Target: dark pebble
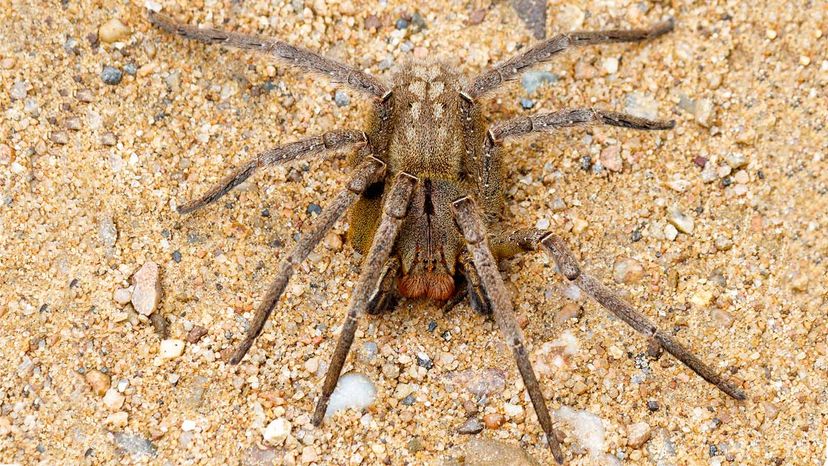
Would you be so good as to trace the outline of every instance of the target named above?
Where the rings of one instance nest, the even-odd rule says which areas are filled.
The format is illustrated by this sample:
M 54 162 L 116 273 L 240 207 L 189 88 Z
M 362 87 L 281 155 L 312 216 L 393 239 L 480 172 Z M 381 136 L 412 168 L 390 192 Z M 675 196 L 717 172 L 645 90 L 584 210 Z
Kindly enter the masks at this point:
M 416 11 L 411 17 L 411 22 L 415 27 L 415 32 L 419 32 L 427 27 L 426 23 L 423 17 Z
M 717 446 L 715 445 L 709 445 L 709 456 L 712 457 L 717 456 L 719 452 Z
M 322 211 L 322 207 L 317 204 L 313 203 L 315 204 L 310 204 L 307 209 L 307 213 L 310 214 L 320 214 Z
M 196 325 L 187 333 L 186 340 L 191 344 L 195 344 L 208 333 L 207 328 L 197 325 Z
M 172 258 L 176 263 L 180 263 L 182 256 L 180 252 L 180 251 L 177 250 L 172 253 Z
M 660 408 L 659 403 L 655 400 L 650 400 L 648 401 L 647 402 L 647 407 L 649 411 L 654 412 L 659 410 Z
M 421 357 L 418 353 L 417 357 L 417 361 L 418 365 L 425 368 L 429 371 L 433 366 L 433 362 L 430 358 L 426 357 Z
M 266 209 L 262 209 L 261 214 L 261 216 L 266 218 L 269 217 L 270 217 L 270 212 L 268 208 L 264 208 Z
M 707 158 L 701 156 L 697 156 L 693 159 L 693 163 L 698 166 L 698 167 L 703 168 L 705 167 L 708 160 Z
M 122 79 L 123 75 L 122 71 L 114 67 L 110 66 L 104 66 L 101 74 L 101 78 L 105 84 L 112 85 L 116 85 L 120 83 Z
M 396 29 L 400 30 L 405 29 L 409 26 L 409 22 L 406 20 L 402 18 L 401 18 L 396 21 L 395 25 Z
M 584 156 L 580 159 L 580 163 L 582 170 L 589 171 L 592 165 L 592 161 L 591 157 L 587 155 L 588 156 Z
M 520 99 L 520 103 L 523 109 L 530 109 L 534 107 L 534 101 L 528 98 L 525 98 L 525 97 Z
M 80 281 L 76 278 L 75 278 L 73 279 L 72 279 L 69 285 L 70 288 L 73 288 L 77 286 L 79 282 Z
M 169 336 L 168 327 L 168 323 L 166 319 L 158 312 L 153 312 L 149 317 L 152 324 L 156 333 L 160 339 L 165 339 Z
M 631 238 L 632 242 L 637 242 L 641 240 L 642 238 L 642 234 L 640 230 L 641 229 L 636 228 L 632 233 Z
M 137 72 L 137 68 L 135 64 L 133 63 L 128 63 L 128 64 L 124 66 L 124 72 L 132 76 L 135 76 Z
M 433 332 L 437 327 L 437 325 L 436 321 L 430 321 L 428 325 L 428 330 L 429 332 Z
M 730 176 L 726 177 L 721 180 L 721 184 L 723 187 L 727 187 L 731 185 L 732 184 L 732 180 Z
M 484 427 L 480 420 L 476 417 L 469 417 L 456 431 L 461 434 L 471 435 L 476 434 L 482 431 Z
M 404 398 L 401 402 L 404 406 L 409 406 L 413 405 L 415 401 L 415 397 L 410 394 Z

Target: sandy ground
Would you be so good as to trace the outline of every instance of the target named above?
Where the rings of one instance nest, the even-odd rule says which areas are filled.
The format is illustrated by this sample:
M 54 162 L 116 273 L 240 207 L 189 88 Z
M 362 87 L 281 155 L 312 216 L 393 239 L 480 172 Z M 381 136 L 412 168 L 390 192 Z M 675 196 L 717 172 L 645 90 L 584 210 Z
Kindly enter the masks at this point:
M 279 261 L 312 220 L 345 181 L 347 172 L 341 159 L 267 169 L 211 207 L 182 218 L 173 206 L 203 191 L 232 167 L 265 148 L 340 126 L 359 127 L 368 104 L 351 90 L 277 66 L 260 56 L 182 41 L 150 28 L 140 1 L 0 1 L 0 398 L 0 462 L 27 464 L 153 463 L 158 464 L 407 464 L 474 463 L 478 450 L 514 446 L 544 465 L 552 462 L 513 363 L 494 325 L 462 305 L 445 317 L 433 303 L 405 303 L 392 314 L 364 320 L 346 369 L 364 374 L 377 385 L 378 398 L 367 410 L 340 412 L 318 430 L 309 420 L 358 270 L 359 257 L 340 242 L 349 226 L 343 221 L 302 267 L 249 357 L 237 368 L 223 362 L 239 339 Z M 530 94 L 518 81 L 488 101 L 491 119 L 575 106 L 629 109 L 678 120 L 676 130 L 657 134 L 605 128 L 575 129 L 510 143 L 509 208 L 514 225 L 547 227 L 565 236 L 588 270 L 610 283 L 617 279 L 632 303 L 747 390 L 747 401 L 732 401 L 669 357 L 648 360 L 645 340 L 563 283 L 550 260 L 537 253 L 505 263 L 505 272 L 570 464 L 824 464 L 828 431 L 828 333 L 826 296 L 828 111 L 828 3 L 808 2 L 578 1 L 549 4 L 549 34 L 575 29 L 643 26 L 672 14 L 678 21 L 675 33 L 649 44 L 594 47 L 570 51 L 542 68 L 559 79 Z M 164 10 L 187 22 L 271 35 L 337 57 L 387 79 L 390 66 L 412 57 L 450 58 L 471 75 L 534 41 L 506 2 L 440 0 L 433 2 L 290 1 L 161 1 Z M 187 342 L 180 357 L 160 359 L 160 338 L 151 321 L 120 302 L 134 272 L 148 261 L 159 264 L 163 294 L 156 313 L 169 321 L 169 338 Z M 116 17 L 128 28 L 110 44 L 96 36 L 100 26 Z M 274 419 L 291 424 L 290 435 L 264 442 L 263 431 Z M 693 221 L 692 232 L 677 232 L 669 221 L 674 206 Z M 490 425 L 473 436 L 456 433 L 469 415 Z M 482 399 L 470 391 L 469 377 L 492 381 Z M 567 420 L 579 416 L 603 438 L 578 432 Z M 124 73 L 119 84 L 105 84 L 102 75 L 104 65 Z M 396 22 L 417 12 L 426 25 L 397 29 Z M 345 107 L 334 102 L 337 89 L 351 99 Z M 434 367 L 419 367 L 417 353 L 428 355 Z

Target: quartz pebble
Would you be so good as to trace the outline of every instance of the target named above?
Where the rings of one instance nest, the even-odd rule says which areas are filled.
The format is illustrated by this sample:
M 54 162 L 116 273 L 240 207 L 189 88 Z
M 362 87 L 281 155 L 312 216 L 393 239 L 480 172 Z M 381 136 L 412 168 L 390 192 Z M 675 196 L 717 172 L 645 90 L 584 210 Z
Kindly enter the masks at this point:
M 110 428 L 117 429 L 123 428 L 127 425 L 128 421 L 128 413 L 123 411 L 119 411 L 111 414 L 107 416 L 104 420 L 104 425 Z
M 630 258 L 620 258 L 616 260 L 613 269 L 613 278 L 616 283 L 631 284 L 638 283 L 644 275 L 644 268 L 637 260 Z
M 627 426 L 627 445 L 635 449 L 639 448 L 645 444 L 650 438 L 651 434 L 651 430 L 648 424 L 644 422 L 641 422 L 633 424 Z
M 633 92 L 628 94 L 625 100 L 625 111 L 637 117 L 650 119 L 653 120 L 658 118 L 658 102 L 651 96 L 645 95 L 639 92 Z
M 697 123 L 706 128 L 711 127 L 714 116 L 714 109 L 713 100 L 706 98 L 696 101 L 693 110 L 694 116 Z
M 113 298 L 116 303 L 120 305 L 125 305 L 131 301 L 132 294 L 129 289 L 123 288 L 119 288 L 114 291 Z
M 613 145 L 605 148 L 600 155 L 600 161 L 603 166 L 609 170 L 615 172 L 620 172 L 623 168 L 623 164 L 620 155 L 620 147 L 617 145 Z
M 292 431 L 292 425 L 286 418 L 277 418 L 268 424 L 263 433 L 263 439 L 266 444 L 273 446 L 279 446 L 283 444 Z
M 107 391 L 110 388 L 111 380 L 110 376 L 98 370 L 93 369 L 86 372 L 85 379 L 96 395 L 103 396 Z
M 668 210 L 668 217 L 667 219 L 670 224 L 674 225 L 677 230 L 688 235 L 693 233 L 694 227 L 694 220 L 682 212 L 679 208 L 674 206 Z
M 534 71 L 528 71 L 521 76 L 521 84 L 527 93 L 531 94 L 538 90 L 543 84 L 552 84 L 557 81 L 557 77 L 548 71 L 538 70 Z
M 359 373 L 350 372 L 345 374 L 340 377 L 332 394 L 325 415 L 325 419 L 339 411 L 352 408 L 355 409 L 363 409 L 369 406 L 375 401 L 377 393 L 377 389 L 368 377 Z
M 134 274 L 133 278 L 135 285 L 131 300 L 134 307 L 137 312 L 143 315 L 148 316 L 154 312 L 160 302 L 162 292 L 160 280 L 159 266 L 155 263 L 151 261 L 146 263 Z
M 185 342 L 181 340 L 175 339 L 165 339 L 160 342 L 160 346 L 159 355 L 163 360 L 169 360 L 177 358 L 181 356 L 184 352 L 185 346 Z
M 741 168 L 747 165 L 748 161 L 744 154 L 740 152 L 731 152 L 725 155 L 725 159 L 729 167 L 734 170 Z
M 125 401 L 125 396 L 121 393 L 115 388 L 109 388 L 106 392 L 102 400 L 102 401 L 107 408 L 112 411 L 116 411 L 120 410 L 123 405 Z
M 467 419 L 457 430 L 458 433 L 467 435 L 476 434 L 482 431 L 484 427 L 480 420 L 474 416 Z
M 98 37 L 102 43 L 111 43 L 126 40 L 132 31 L 117 18 L 114 18 L 109 20 L 100 26 L 98 32 Z

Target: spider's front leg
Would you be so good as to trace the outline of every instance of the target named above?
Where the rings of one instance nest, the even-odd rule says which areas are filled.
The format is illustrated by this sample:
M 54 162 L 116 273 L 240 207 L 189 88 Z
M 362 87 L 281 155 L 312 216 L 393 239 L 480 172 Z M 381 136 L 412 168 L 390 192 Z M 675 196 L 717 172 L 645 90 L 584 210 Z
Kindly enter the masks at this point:
M 533 251 L 540 247 L 554 260 L 560 273 L 609 311 L 640 333 L 648 338 L 651 344 L 655 343 L 659 347 L 664 349 L 704 379 L 732 398 L 743 401 L 746 397 L 745 392 L 727 380 L 669 335 L 661 330 L 628 303 L 615 291 L 606 286 L 590 275 L 583 272 L 574 255 L 565 244 L 562 238 L 550 232 L 532 229 L 516 231 L 509 235 L 510 240 L 503 240 L 504 243 L 512 242 L 511 250 Z

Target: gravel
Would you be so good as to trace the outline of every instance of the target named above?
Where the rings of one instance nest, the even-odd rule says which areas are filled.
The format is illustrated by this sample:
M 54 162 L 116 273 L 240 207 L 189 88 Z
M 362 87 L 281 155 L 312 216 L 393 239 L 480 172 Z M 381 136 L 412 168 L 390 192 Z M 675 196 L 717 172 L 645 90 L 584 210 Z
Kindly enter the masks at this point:
M 103 82 L 108 85 L 117 85 L 121 83 L 123 76 L 123 72 L 117 68 L 107 65 L 103 67 L 100 75 Z

